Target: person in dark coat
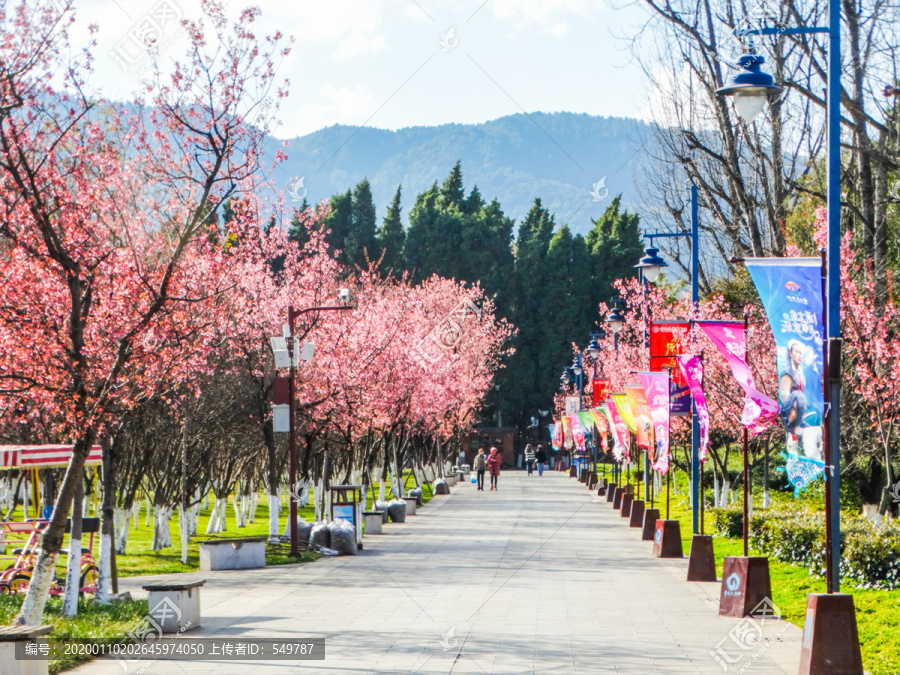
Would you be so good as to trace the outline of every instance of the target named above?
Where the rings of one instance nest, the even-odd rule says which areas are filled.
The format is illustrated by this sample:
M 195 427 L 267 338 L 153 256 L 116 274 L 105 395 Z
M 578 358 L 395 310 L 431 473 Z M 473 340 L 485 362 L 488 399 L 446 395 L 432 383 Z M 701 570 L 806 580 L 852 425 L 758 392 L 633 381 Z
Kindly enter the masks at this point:
M 539 476 L 542 476 L 543 471 L 544 467 L 548 460 L 547 456 L 543 449 L 542 445 L 538 445 L 537 450 L 535 454 L 535 460 L 537 465 Z
M 500 472 L 502 458 L 496 447 L 490 447 L 490 454 L 488 458 L 488 469 L 490 474 L 491 486 L 491 490 L 497 490 L 497 482 Z

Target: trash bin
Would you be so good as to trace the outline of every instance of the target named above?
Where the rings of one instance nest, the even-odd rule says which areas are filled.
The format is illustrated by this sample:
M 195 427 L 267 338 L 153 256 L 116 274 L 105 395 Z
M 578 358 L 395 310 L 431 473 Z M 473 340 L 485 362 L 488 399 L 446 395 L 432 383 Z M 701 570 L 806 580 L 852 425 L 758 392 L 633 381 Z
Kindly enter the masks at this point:
M 357 545 L 361 545 L 362 537 L 362 512 L 363 506 L 361 490 L 363 486 L 357 485 L 331 486 L 331 520 L 338 518 L 348 521 L 353 525 L 355 533 Z

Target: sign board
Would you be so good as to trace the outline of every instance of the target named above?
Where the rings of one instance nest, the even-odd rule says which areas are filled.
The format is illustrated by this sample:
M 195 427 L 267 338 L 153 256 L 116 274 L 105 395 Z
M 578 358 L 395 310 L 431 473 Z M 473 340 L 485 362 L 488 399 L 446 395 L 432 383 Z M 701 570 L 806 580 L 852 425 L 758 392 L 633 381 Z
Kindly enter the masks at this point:
M 566 398 L 565 405 L 566 415 L 571 415 L 575 414 L 579 412 L 581 408 L 581 400 L 579 396 L 567 396 Z
M 273 432 L 289 432 L 290 430 L 289 405 L 273 405 Z

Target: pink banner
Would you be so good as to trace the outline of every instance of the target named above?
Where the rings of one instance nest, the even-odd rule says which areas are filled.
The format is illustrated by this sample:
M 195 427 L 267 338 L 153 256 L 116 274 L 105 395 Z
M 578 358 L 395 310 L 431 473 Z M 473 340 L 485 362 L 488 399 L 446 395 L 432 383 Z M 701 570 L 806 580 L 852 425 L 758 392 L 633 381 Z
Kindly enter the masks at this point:
M 677 355 L 676 359 L 688 385 L 693 399 L 699 423 L 700 434 L 699 455 L 701 462 L 706 461 L 710 427 L 710 417 L 703 387 L 703 380 L 704 370 L 701 358 L 695 355 Z
M 723 355 L 731 368 L 733 374 L 745 394 L 744 405 L 741 416 L 741 423 L 755 434 L 764 431 L 768 423 L 777 420 L 780 410 L 779 404 L 756 388 L 750 368 L 746 362 L 746 340 L 744 324 L 740 322 L 698 322 L 702 329 Z
M 668 371 L 662 372 L 643 372 L 638 374 L 648 402 L 654 431 L 656 451 L 656 459 L 652 468 L 664 474 L 668 471 L 669 465 L 670 392 L 670 377 Z
M 585 450 L 585 435 L 580 418 L 577 414 L 569 416 L 573 437 L 576 449 L 583 451 Z
M 604 401 L 610 416 L 615 435 L 616 442 L 614 450 L 614 454 L 617 460 L 630 461 L 630 435 L 627 425 L 622 418 L 614 400 L 609 399 Z

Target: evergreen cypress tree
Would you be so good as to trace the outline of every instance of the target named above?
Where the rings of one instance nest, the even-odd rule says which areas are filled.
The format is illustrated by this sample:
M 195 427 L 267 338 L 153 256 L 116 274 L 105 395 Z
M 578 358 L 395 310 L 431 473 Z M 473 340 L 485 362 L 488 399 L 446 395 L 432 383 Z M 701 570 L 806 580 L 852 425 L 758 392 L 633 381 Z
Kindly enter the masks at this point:
M 461 168 L 461 161 L 458 160 L 444 182 L 439 193 L 443 199 L 443 205 L 447 206 L 452 205 L 462 206 L 464 198 L 463 182 Z
M 406 233 L 401 220 L 401 192 L 402 186 L 398 185 L 395 195 L 380 228 L 377 233 L 377 248 L 382 258 L 381 269 L 384 275 L 391 274 L 398 276 L 402 275 L 404 262 L 404 247 L 406 239 Z
M 347 237 L 345 255 L 347 264 L 367 268 L 367 256 L 373 259 L 376 246 L 376 212 L 371 191 L 370 182 L 366 179 L 362 179 L 355 187 L 352 194 L 352 213 L 349 231 Z
M 614 198 L 601 217 L 594 222 L 594 227 L 588 235 L 586 242 L 592 261 L 593 290 L 592 299 L 595 306 L 601 302 L 606 301 L 614 294 L 613 283 L 616 279 L 630 278 L 637 275 L 634 267 L 643 255 L 642 237 L 639 225 L 640 219 L 639 214 L 629 214 L 627 210 L 620 212 L 621 194 Z

